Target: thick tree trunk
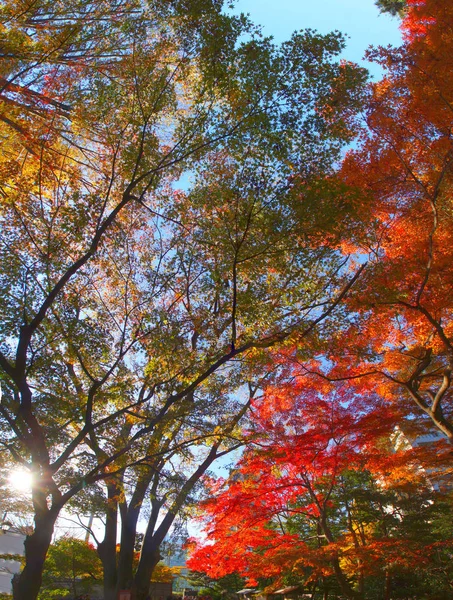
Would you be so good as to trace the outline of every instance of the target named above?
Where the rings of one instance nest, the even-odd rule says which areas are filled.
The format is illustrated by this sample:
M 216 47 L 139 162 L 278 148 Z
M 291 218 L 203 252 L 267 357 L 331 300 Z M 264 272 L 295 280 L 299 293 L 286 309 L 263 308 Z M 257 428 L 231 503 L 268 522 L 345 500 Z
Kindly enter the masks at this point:
M 121 531 L 120 552 L 118 566 L 118 589 L 130 589 L 133 579 L 133 564 L 135 541 L 136 537 L 137 525 L 141 507 L 134 507 L 130 505 L 122 522 Z
M 51 543 L 54 527 L 59 511 L 55 510 L 50 510 L 45 514 L 35 518 L 35 528 L 33 533 L 27 537 L 24 543 L 25 551 L 25 565 L 23 570 L 14 583 L 13 596 L 14 600 L 36 600 L 41 586 L 43 568 L 48 549 Z
M 159 551 L 162 543 L 173 523 L 176 516 L 176 512 L 168 511 L 157 529 L 155 527 L 162 502 L 153 499 L 152 504 L 152 511 L 143 542 L 138 565 L 132 589 L 134 594 L 134 600 L 145 600 L 148 596 L 152 573 L 157 564 L 162 558 Z
M 152 549 L 148 547 L 145 557 L 145 560 L 141 560 L 135 576 L 133 587 L 132 586 L 134 600 L 146 600 L 148 596 L 152 574 L 156 566 L 162 558 L 159 552 L 159 548 L 160 544 L 156 544 L 154 548 Z
M 178 495 L 171 508 L 167 512 L 156 530 L 159 512 L 163 504 L 163 500 L 152 499 L 151 504 L 152 509 L 142 546 L 139 563 L 132 588 L 134 600 L 145 600 L 148 595 L 151 578 L 154 569 L 161 558 L 159 551 L 161 545 L 165 537 L 168 533 L 179 511 L 183 505 L 188 495 L 200 478 L 206 471 L 218 456 L 217 452 L 220 443 L 215 443 L 204 460 L 187 480 L 180 490 Z
M 129 503 L 127 510 L 121 514 L 121 530 L 120 551 L 118 565 L 118 575 L 117 590 L 122 589 L 129 589 L 133 581 L 133 563 L 136 537 L 137 525 L 143 501 L 150 484 L 154 470 L 150 468 L 149 470 L 144 472 L 138 481 L 134 492 Z
M 98 546 L 97 551 L 103 566 L 103 578 L 104 600 L 116 600 L 116 595 L 117 573 L 116 550 L 117 525 L 118 511 L 118 499 L 119 489 L 115 484 L 107 483 L 108 503 L 106 513 L 106 520 L 104 540 Z

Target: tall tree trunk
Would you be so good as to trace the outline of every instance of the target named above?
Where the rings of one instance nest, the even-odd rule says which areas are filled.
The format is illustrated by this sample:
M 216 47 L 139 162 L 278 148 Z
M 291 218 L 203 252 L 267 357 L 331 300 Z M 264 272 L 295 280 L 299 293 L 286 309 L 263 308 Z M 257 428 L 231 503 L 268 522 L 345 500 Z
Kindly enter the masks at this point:
M 138 481 L 126 512 L 122 517 L 120 551 L 118 566 L 118 582 L 117 589 L 129 589 L 133 581 L 133 563 L 137 528 L 137 524 L 139 517 L 144 497 L 149 486 L 153 472 L 150 468 L 142 478 Z
M 120 491 L 120 487 L 114 482 L 106 481 L 108 498 L 106 514 L 106 520 L 104 540 L 98 546 L 97 551 L 103 566 L 103 578 L 104 600 L 116 600 L 116 595 L 117 573 L 116 550 L 117 527 L 118 511 L 118 499 Z
M 145 536 L 139 565 L 137 570 L 132 588 L 134 600 L 144 600 L 148 597 L 151 578 L 154 569 L 161 559 L 161 556 L 159 550 L 161 542 L 153 535 L 147 541 Z
M 14 600 L 36 600 L 41 587 L 43 568 L 48 549 L 51 543 L 55 523 L 60 510 L 54 509 L 47 509 L 45 513 L 35 517 L 35 524 L 34 531 L 31 535 L 27 536 L 24 543 L 25 551 L 25 566 L 18 578 L 15 579 L 13 591 L 13 596 Z
M 150 585 L 151 577 L 155 567 L 161 559 L 160 551 L 160 546 L 173 523 L 177 513 L 168 511 L 156 531 L 156 525 L 163 502 L 154 498 L 151 501 L 151 513 L 143 541 L 139 561 L 132 588 L 134 592 L 134 600 L 145 600 L 148 595 Z
M 152 510 L 143 542 L 139 563 L 132 588 L 134 595 L 134 600 L 145 600 L 149 592 L 151 576 L 155 567 L 161 558 L 159 551 L 161 545 L 165 537 L 169 531 L 176 517 L 194 486 L 204 474 L 214 461 L 214 460 L 225 453 L 218 453 L 220 442 L 216 442 L 211 448 L 208 454 L 203 461 L 187 480 L 182 487 L 172 505 L 165 515 L 162 521 L 156 529 L 159 512 L 163 504 L 163 500 L 158 500 L 154 497 L 151 502 Z M 232 426 L 240 418 L 239 414 Z
M 140 513 L 140 508 L 132 508 L 130 505 L 122 521 L 120 544 L 120 552 L 118 566 L 118 589 L 130 589 L 133 579 L 133 561 L 138 517 Z

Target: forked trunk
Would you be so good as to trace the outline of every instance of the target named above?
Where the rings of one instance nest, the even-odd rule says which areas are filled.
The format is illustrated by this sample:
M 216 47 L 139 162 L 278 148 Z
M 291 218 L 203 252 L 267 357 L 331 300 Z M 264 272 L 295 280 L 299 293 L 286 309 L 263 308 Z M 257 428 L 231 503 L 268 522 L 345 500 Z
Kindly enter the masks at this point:
M 152 574 L 156 566 L 161 559 L 160 550 L 160 546 L 165 536 L 168 532 L 175 519 L 175 514 L 169 511 L 165 516 L 156 531 L 154 530 L 157 516 L 158 516 L 161 503 L 155 500 L 151 502 L 153 507 L 152 513 L 152 517 L 148 523 L 143 542 L 139 562 L 132 587 L 134 600 L 144 600 L 148 597 L 151 578 Z
M 134 600 L 146 600 L 148 597 L 152 573 L 161 559 L 161 556 L 157 547 L 157 550 L 147 552 L 143 560 L 141 560 L 135 576 L 133 587 L 132 586 Z
M 134 557 L 137 526 L 138 519 L 140 512 L 140 507 L 134 508 L 130 505 L 123 519 L 121 530 L 121 544 L 118 567 L 118 578 L 117 589 L 130 589 L 133 579 L 133 563 Z
M 155 471 L 151 468 L 146 472 L 142 473 L 128 506 L 125 505 L 121 511 L 121 532 L 120 551 L 118 561 L 118 571 L 117 590 L 130 588 L 133 580 L 133 568 L 137 527 L 143 501 L 149 486 L 150 482 Z M 151 520 L 154 521 L 151 515 Z

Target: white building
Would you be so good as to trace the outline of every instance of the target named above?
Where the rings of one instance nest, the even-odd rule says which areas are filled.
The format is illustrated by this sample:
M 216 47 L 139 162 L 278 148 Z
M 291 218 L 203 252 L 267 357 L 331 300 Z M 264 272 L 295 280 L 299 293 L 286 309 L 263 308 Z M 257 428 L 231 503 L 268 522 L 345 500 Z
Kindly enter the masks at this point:
M 11 529 L 8 530 L 0 529 L 0 593 L 12 593 L 12 586 L 11 581 L 14 574 L 19 572 L 22 564 L 13 557 L 24 556 L 24 547 L 25 535 Z
M 395 450 L 406 450 L 432 446 L 434 449 L 436 444 L 443 442 L 447 445 L 447 438 L 439 430 L 426 428 L 424 433 L 413 432 L 408 428 L 406 429 L 396 425 L 391 441 Z M 423 474 L 433 491 L 450 490 L 453 488 L 453 482 L 450 470 L 446 471 L 444 467 L 440 466 L 435 467 L 426 465 L 421 462 L 416 467 L 419 473 Z

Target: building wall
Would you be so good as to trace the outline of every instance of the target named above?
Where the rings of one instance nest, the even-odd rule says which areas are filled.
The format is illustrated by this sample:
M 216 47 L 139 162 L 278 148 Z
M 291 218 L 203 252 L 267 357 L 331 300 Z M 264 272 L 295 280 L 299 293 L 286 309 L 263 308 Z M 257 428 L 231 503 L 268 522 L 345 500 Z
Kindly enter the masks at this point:
M 24 545 L 25 535 L 16 532 L 0 530 L 0 555 L 5 555 L 7 554 L 24 556 Z M 12 591 L 11 579 L 15 573 L 19 572 L 21 565 L 20 561 L 11 560 L 4 558 L 0 558 L 0 592 L 5 593 L 11 593 Z
M 152 582 L 150 586 L 149 593 L 151 600 L 167 600 L 168 597 L 172 595 L 172 583 L 168 583 Z

